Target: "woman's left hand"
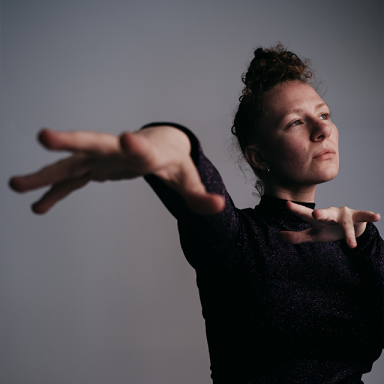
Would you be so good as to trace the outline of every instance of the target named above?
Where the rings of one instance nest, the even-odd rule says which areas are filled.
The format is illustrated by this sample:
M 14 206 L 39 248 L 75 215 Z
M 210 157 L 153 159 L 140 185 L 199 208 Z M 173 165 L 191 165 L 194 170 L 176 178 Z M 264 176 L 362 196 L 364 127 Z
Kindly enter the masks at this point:
M 281 231 L 279 234 L 279 239 L 285 242 L 293 244 L 297 244 L 305 242 L 327 242 L 336 241 L 344 238 L 351 249 L 357 247 L 356 238 L 363 234 L 365 230 L 367 222 L 376 222 L 380 220 L 380 214 L 367 211 L 360 211 L 351 209 L 347 207 L 332 207 L 324 209 L 317 209 L 313 210 L 307 207 L 288 201 L 286 206 L 290 211 L 303 220 L 310 224 L 312 228 L 302 231 L 297 232 L 291 231 Z

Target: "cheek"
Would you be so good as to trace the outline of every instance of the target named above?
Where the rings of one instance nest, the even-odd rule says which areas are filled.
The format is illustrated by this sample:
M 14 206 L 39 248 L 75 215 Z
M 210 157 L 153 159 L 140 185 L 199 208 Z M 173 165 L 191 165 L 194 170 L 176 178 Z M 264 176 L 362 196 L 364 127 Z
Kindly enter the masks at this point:
M 293 139 L 287 139 L 283 141 L 279 142 L 275 149 L 274 153 L 276 158 L 275 161 L 280 164 L 284 168 L 301 168 L 305 159 L 306 149 L 304 144 L 301 141 Z

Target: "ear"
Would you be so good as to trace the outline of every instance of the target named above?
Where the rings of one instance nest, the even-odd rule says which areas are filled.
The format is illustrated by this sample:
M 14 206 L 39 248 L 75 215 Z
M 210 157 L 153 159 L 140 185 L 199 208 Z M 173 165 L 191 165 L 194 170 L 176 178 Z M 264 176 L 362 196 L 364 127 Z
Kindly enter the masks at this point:
M 245 149 L 245 156 L 249 164 L 254 168 L 263 171 L 269 171 L 269 167 L 265 160 L 258 149 L 256 145 L 247 145 Z

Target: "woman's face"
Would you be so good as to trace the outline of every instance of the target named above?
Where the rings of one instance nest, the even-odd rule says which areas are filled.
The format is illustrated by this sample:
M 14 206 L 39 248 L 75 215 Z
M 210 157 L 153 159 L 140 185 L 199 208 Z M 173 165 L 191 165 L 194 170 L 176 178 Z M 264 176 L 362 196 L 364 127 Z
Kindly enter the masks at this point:
M 277 86 L 267 93 L 264 98 L 265 114 L 261 120 L 262 129 L 261 144 L 258 148 L 270 170 L 266 176 L 266 188 L 269 183 L 276 183 L 282 186 L 311 186 L 331 180 L 337 175 L 339 166 L 338 137 L 338 130 L 330 119 L 330 112 L 327 105 L 311 86 L 299 81 L 292 81 Z

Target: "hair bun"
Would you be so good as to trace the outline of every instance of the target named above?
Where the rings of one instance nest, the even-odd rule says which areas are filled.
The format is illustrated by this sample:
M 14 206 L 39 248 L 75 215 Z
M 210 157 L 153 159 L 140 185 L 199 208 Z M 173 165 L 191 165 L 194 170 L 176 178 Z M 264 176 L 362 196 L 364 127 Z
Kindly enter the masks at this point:
M 286 48 L 280 43 L 273 47 L 266 49 L 259 47 L 254 52 L 254 57 L 250 64 L 246 73 L 242 75 L 242 80 L 245 85 L 239 100 L 241 101 L 245 98 L 259 99 L 261 95 L 271 89 L 278 84 L 287 81 L 299 80 L 304 81 L 312 77 L 312 73 L 309 69 L 308 60 L 303 61 L 295 54 L 285 49 Z

